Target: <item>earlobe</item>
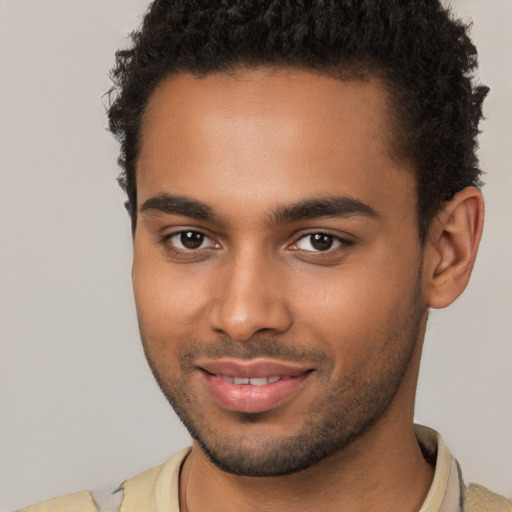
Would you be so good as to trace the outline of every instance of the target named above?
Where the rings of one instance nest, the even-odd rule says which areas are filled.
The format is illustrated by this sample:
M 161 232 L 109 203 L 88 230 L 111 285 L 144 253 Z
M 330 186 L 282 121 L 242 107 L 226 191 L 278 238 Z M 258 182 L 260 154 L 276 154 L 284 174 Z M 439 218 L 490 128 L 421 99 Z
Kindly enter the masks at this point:
M 426 245 L 424 267 L 425 286 L 426 298 L 430 307 L 435 308 L 443 308 L 448 306 L 463 292 L 467 285 L 474 265 L 483 228 L 484 210 L 484 201 L 481 193 L 476 187 L 467 187 L 458 193 L 448 202 L 444 206 L 433 221 Z

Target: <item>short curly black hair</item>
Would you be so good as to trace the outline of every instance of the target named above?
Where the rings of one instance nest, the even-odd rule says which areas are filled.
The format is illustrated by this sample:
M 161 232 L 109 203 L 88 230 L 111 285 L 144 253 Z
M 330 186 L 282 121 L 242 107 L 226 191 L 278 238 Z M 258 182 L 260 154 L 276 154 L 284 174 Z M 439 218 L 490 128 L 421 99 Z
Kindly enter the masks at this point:
M 401 156 L 411 161 L 417 174 L 419 233 L 423 241 L 431 221 L 443 204 L 466 186 L 482 186 L 476 153 L 478 125 L 482 115 L 482 104 L 489 88 L 475 84 L 474 72 L 477 66 L 477 52 L 468 35 L 468 26 L 456 19 L 436 0 L 155 0 L 149 7 L 138 30 L 131 34 L 131 47 L 116 52 L 116 62 L 111 75 L 114 84 L 110 92 L 109 128 L 121 145 L 119 163 L 122 169 L 119 182 L 126 191 L 134 230 L 136 225 L 137 197 L 135 171 L 140 142 L 141 122 L 146 105 L 156 86 L 169 75 L 185 72 L 200 75 L 242 67 L 272 66 L 304 68 L 331 74 L 342 71 L 340 76 L 361 75 L 383 77 L 387 85 L 394 119 L 395 144 Z

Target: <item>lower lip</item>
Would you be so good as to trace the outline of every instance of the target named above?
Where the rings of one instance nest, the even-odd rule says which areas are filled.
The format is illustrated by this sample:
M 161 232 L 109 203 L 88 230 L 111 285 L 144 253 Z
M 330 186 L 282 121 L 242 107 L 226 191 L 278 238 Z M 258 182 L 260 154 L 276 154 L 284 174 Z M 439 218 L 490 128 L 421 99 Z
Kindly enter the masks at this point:
M 308 373 L 260 386 L 256 386 L 248 384 L 242 385 L 227 382 L 221 378 L 203 371 L 201 371 L 207 388 L 218 404 L 223 408 L 232 411 L 248 413 L 259 413 L 271 410 L 281 405 L 292 397 L 301 387 L 309 375 Z

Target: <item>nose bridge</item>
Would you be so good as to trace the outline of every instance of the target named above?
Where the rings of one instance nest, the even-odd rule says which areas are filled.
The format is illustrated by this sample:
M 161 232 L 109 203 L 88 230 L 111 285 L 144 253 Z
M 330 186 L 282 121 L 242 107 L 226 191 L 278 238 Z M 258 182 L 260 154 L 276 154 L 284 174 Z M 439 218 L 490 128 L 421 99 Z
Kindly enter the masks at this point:
M 213 294 L 214 298 L 211 311 L 210 324 L 213 329 L 222 331 L 235 341 L 246 341 L 256 332 L 265 331 L 277 333 L 286 331 L 291 324 L 291 317 L 287 309 L 283 290 L 278 281 L 279 269 L 279 263 L 271 254 L 267 254 L 264 249 L 250 246 L 236 252 L 224 261 L 217 280 L 217 289 Z

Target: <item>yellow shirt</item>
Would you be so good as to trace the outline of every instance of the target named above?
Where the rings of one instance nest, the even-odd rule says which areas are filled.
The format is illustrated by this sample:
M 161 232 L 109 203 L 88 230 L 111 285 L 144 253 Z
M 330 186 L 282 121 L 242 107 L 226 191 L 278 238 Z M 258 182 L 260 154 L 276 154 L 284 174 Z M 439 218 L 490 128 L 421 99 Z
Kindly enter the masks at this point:
M 176 454 L 164 464 L 148 470 L 127 480 L 117 490 L 105 492 L 84 491 L 56 498 L 22 509 L 18 512 L 170 512 L 179 512 L 179 474 L 182 463 L 191 450 L 187 448 Z M 463 483 L 458 464 L 447 448 L 441 436 L 429 428 L 415 425 L 416 435 L 424 453 L 436 460 L 434 477 L 429 491 L 419 512 L 512 512 L 512 502 L 478 485 L 470 484 L 467 488 Z

